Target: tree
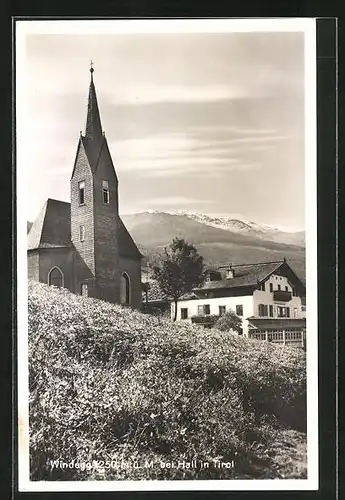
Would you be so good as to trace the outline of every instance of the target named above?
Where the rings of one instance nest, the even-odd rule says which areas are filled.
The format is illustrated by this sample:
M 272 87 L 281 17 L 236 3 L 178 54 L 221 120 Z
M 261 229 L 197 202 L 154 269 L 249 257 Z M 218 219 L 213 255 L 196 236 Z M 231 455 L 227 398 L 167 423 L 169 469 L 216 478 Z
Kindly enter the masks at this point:
M 174 238 L 171 244 L 165 248 L 165 253 L 163 258 L 159 265 L 153 267 L 153 276 L 157 281 L 162 291 L 169 297 L 173 299 L 175 306 L 174 321 L 176 321 L 177 315 L 177 303 L 179 298 L 186 293 L 191 292 L 193 288 L 203 283 L 204 279 L 204 270 L 203 257 L 199 255 L 197 249 L 192 245 L 187 243 L 184 239 Z
M 225 314 L 221 315 L 217 321 L 214 326 L 219 330 L 222 331 L 226 331 L 233 330 L 239 333 L 242 331 L 242 321 L 240 317 L 236 315 L 236 313 L 232 310 L 228 310 Z

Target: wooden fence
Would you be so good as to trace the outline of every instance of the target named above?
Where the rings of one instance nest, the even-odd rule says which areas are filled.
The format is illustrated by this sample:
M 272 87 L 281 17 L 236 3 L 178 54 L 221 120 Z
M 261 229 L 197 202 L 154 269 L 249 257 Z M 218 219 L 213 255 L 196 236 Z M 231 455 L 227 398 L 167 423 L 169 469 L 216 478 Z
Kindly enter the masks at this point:
M 249 332 L 249 338 L 271 342 L 276 343 L 281 343 L 285 345 L 288 345 L 301 348 L 306 349 L 306 330 L 281 330 L 277 331 L 267 330 L 257 330 Z

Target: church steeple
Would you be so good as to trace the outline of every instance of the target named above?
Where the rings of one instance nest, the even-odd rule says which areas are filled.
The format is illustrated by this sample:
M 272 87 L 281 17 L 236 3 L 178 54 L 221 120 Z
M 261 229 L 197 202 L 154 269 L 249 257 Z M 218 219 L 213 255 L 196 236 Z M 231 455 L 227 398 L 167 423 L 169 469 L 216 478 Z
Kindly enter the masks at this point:
M 91 60 L 90 68 L 91 78 L 89 88 L 88 104 L 86 125 L 85 132 L 85 137 L 89 138 L 94 140 L 101 139 L 102 135 L 102 129 L 99 111 L 93 77 L 94 68 L 93 67 L 93 63 Z

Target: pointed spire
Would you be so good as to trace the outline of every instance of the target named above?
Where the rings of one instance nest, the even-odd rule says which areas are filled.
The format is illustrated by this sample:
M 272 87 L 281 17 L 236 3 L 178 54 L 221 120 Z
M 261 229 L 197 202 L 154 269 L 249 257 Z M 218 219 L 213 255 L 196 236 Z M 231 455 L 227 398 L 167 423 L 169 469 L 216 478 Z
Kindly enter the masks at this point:
M 93 74 L 94 70 L 93 66 L 93 62 L 91 60 L 90 67 L 91 78 L 90 83 L 88 101 L 87 118 L 86 122 L 85 137 L 96 140 L 102 138 L 102 129 L 100 117 L 95 88 L 93 80 Z

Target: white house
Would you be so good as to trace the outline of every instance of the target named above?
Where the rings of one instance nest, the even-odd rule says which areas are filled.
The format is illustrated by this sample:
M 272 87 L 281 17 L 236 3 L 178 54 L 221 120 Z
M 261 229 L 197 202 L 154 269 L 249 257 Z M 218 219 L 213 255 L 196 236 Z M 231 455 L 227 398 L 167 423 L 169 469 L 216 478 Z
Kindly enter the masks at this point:
M 230 266 L 223 271 L 217 270 L 209 270 L 206 281 L 201 287 L 194 289 L 192 294 L 181 298 L 178 302 L 177 320 L 183 320 L 203 324 L 207 326 L 211 324 L 211 319 L 222 314 L 231 309 L 242 319 L 243 335 L 248 336 L 249 329 L 288 329 L 292 330 L 305 327 L 305 286 L 285 260 L 280 261 Z M 172 318 L 174 314 L 174 303 L 171 307 Z

